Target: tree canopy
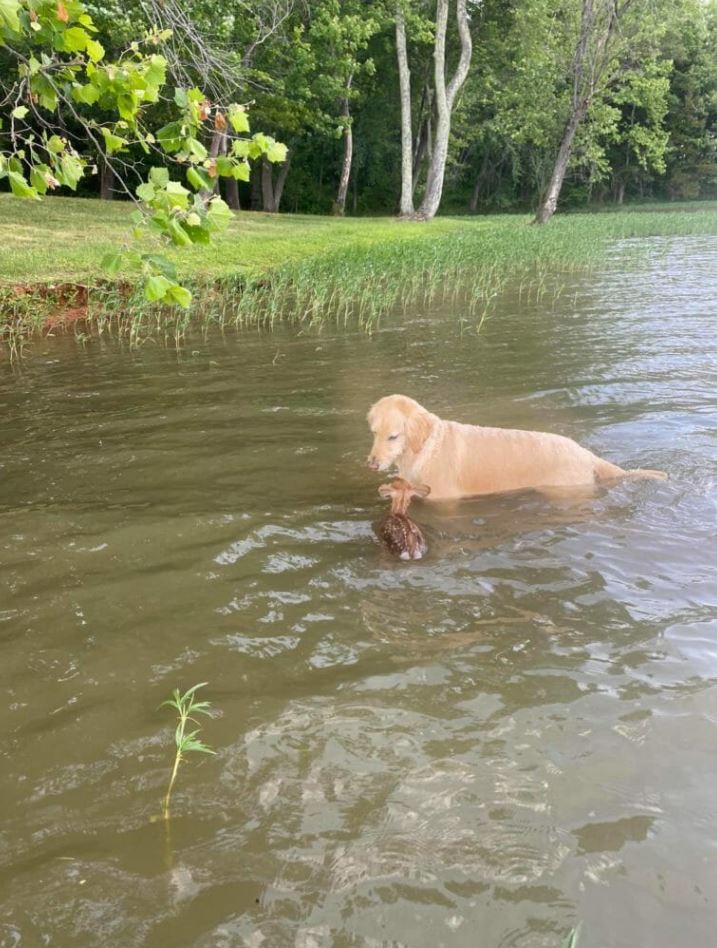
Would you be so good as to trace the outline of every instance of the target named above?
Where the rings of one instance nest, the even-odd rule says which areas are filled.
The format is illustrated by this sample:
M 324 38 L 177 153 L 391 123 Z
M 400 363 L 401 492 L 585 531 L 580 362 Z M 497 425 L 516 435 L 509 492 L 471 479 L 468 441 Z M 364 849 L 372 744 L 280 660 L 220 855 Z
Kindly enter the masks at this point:
M 137 223 L 176 243 L 206 240 L 228 215 L 226 204 L 256 209 L 327 213 L 398 213 L 399 205 L 452 212 L 536 208 L 550 189 L 567 130 L 577 111 L 559 191 L 560 207 L 648 198 L 691 199 L 717 196 L 717 0 L 388 0 L 127 0 L 0 0 L 0 186 L 30 198 L 61 187 L 88 193 L 140 198 L 144 210 Z M 153 254 L 135 259 L 170 296 L 173 276 L 154 271 Z M 405 71 L 401 79 L 401 42 L 405 42 Z

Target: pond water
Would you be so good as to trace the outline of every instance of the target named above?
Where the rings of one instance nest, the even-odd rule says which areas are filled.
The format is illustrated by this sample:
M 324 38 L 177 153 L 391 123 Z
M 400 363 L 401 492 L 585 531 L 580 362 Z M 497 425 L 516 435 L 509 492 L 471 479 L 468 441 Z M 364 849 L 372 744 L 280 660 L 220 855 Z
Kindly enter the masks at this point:
M 580 948 L 713 944 L 717 915 L 717 469 L 717 237 L 643 240 L 638 271 L 625 268 L 629 244 L 617 245 L 599 273 L 570 278 L 537 300 L 506 291 L 477 335 L 472 318 L 449 306 L 388 318 L 372 337 L 351 331 L 244 333 L 189 346 L 181 356 L 151 343 L 133 352 L 112 341 L 44 340 L 19 369 L 0 375 L 0 583 L 0 945 L 318 948 L 326 946 L 464 946 L 554 948 L 581 921 Z M 371 442 L 364 416 L 371 401 L 396 390 L 413 396 L 446 418 L 564 433 L 623 466 L 664 468 L 670 481 L 626 481 L 589 498 L 551 501 L 528 492 L 414 509 L 430 543 L 427 559 L 413 565 L 390 559 L 376 544 L 371 526 L 384 510 L 365 459 Z M 200 682 L 216 712 L 201 731 L 217 756 L 194 755 L 180 769 L 169 823 L 158 818 L 173 758 L 173 715 L 158 705 L 173 691 Z

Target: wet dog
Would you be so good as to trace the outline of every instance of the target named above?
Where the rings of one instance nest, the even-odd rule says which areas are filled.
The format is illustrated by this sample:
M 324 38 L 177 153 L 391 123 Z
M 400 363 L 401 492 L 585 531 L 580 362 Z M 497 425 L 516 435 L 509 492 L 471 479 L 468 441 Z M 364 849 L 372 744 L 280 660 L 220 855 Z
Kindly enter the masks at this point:
M 401 395 L 391 395 L 376 401 L 367 415 L 374 439 L 368 463 L 373 470 L 385 471 L 395 463 L 400 477 L 412 483 L 428 485 L 432 499 L 448 499 L 529 488 L 569 488 L 595 484 L 623 477 L 667 478 L 663 472 L 648 470 L 627 471 L 597 456 L 567 437 L 549 433 L 469 425 L 443 420 L 412 399 Z

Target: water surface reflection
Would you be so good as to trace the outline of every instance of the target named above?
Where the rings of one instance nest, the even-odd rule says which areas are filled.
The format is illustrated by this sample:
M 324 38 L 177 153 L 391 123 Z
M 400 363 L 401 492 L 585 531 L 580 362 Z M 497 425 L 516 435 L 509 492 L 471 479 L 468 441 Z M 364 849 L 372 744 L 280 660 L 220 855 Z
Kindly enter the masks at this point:
M 180 357 L 155 347 L 127 353 L 115 343 L 46 340 L 18 373 L 2 376 L 2 537 L 0 793 L 0 945 L 297 946 L 389 945 L 554 948 L 577 919 L 583 920 L 582 948 L 710 944 L 714 937 L 717 617 L 715 510 L 717 240 L 689 238 L 649 241 L 649 266 L 628 276 L 619 246 L 603 271 L 535 304 L 507 293 L 479 336 L 447 309 L 396 318 L 370 338 L 357 333 L 243 335 L 215 340 Z M 528 493 L 416 508 L 429 542 L 428 558 L 409 565 L 389 559 L 378 549 L 370 526 L 381 511 L 376 476 L 366 469 L 366 406 L 390 390 L 406 391 L 446 417 L 557 431 L 626 466 L 669 470 L 669 483 L 629 482 L 586 496 L 550 501 Z M 203 731 L 218 755 L 188 764 L 180 775 L 171 826 L 155 821 L 170 764 L 171 720 L 156 708 L 175 686 L 205 681 L 218 714 Z

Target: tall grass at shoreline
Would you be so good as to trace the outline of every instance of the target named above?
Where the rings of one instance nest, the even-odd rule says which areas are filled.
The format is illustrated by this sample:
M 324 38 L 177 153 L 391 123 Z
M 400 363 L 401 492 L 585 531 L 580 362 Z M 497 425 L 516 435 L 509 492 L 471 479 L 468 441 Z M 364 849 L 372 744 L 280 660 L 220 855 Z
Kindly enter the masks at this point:
M 270 261 L 273 235 L 281 249 L 278 260 L 226 271 L 232 235 L 217 245 L 215 266 L 204 250 L 201 268 L 188 253 L 186 270 L 195 301 L 187 312 L 147 303 L 132 284 L 88 279 L 81 284 L 84 315 L 75 325 L 84 333 L 91 331 L 118 333 L 134 344 L 153 336 L 179 343 L 190 327 L 270 326 L 281 320 L 313 327 L 328 321 L 358 324 L 370 330 L 385 313 L 410 306 L 459 299 L 467 317 L 480 323 L 508 281 L 526 294 L 540 296 L 549 276 L 589 269 L 600 263 L 612 241 L 633 238 L 717 233 L 717 208 L 711 204 L 691 211 L 641 210 L 556 216 L 546 227 L 529 226 L 529 218 L 505 215 L 480 218 L 454 218 L 415 225 L 380 219 L 333 223 L 330 219 L 274 219 L 256 232 L 263 241 L 261 256 Z M 12 350 L 41 327 L 59 306 L 51 285 L 36 282 L 18 287 L 0 284 L 0 328 Z M 60 283 L 60 292 L 67 297 L 78 284 Z M 636 266 L 645 246 L 636 240 Z
M 325 322 L 356 323 L 370 330 L 385 313 L 410 306 L 460 300 L 468 316 L 479 319 L 509 282 L 527 296 L 540 296 L 549 276 L 582 271 L 598 265 L 612 240 L 705 233 L 717 235 L 717 210 L 703 215 L 668 214 L 576 215 L 553 221 L 548 228 L 530 227 L 526 218 L 488 218 L 482 228 L 467 221 L 464 228 L 453 233 L 404 241 L 379 241 L 368 247 L 345 246 L 325 255 L 309 257 L 277 267 L 267 274 L 222 281 L 208 294 L 197 287 L 196 313 L 206 325 L 271 325 L 280 319 L 315 327 Z M 637 243 L 632 249 L 636 265 L 646 247 Z

